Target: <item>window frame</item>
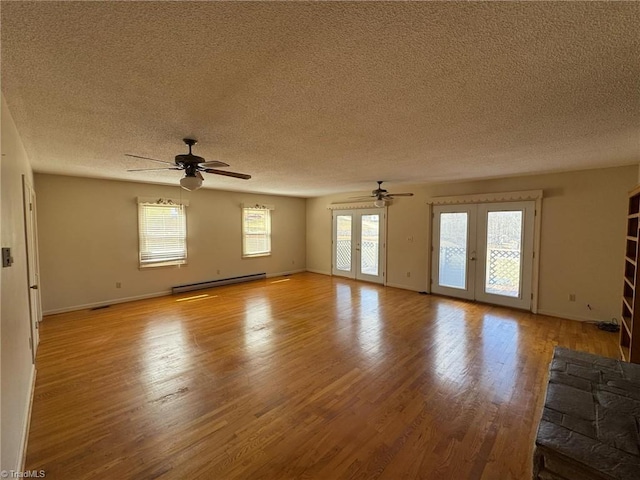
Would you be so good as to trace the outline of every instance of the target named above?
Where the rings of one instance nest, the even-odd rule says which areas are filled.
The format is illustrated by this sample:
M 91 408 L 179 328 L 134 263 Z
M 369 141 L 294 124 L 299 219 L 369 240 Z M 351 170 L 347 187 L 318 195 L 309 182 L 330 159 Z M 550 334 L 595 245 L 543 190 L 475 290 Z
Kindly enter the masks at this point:
M 241 210 L 242 236 L 242 258 L 252 258 L 270 256 L 272 253 L 272 217 L 271 213 L 272 207 L 263 205 L 243 205 Z M 266 215 L 266 227 L 265 232 L 257 233 L 253 233 L 256 235 L 265 235 L 267 246 L 266 250 L 247 253 L 247 236 L 251 234 L 247 232 L 246 214 L 249 212 L 260 212 Z
M 187 243 L 188 237 L 187 232 L 186 203 L 167 199 L 159 199 L 152 201 L 147 201 L 138 199 L 138 263 L 139 269 L 155 268 L 160 267 L 170 267 L 187 265 L 188 255 L 188 250 Z M 180 224 L 174 233 L 178 239 L 177 243 L 183 247 L 177 256 L 163 260 L 161 255 L 156 258 L 152 258 L 144 260 L 143 258 L 150 255 L 148 247 L 149 238 L 153 237 L 145 226 L 148 217 L 145 211 L 150 207 L 171 208 L 178 209 L 180 220 Z

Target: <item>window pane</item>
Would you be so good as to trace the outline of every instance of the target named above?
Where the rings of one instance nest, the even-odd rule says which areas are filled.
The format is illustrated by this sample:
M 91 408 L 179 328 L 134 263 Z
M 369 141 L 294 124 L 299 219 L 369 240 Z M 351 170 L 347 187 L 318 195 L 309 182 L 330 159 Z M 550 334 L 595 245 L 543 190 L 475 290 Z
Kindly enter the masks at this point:
M 266 209 L 248 208 L 243 208 L 243 256 L 262 255 L 270 254 L 271 246 L 270 219 L 270 210 Z
M 438 285 L 447 287 L 462 289 L 466 289 L 466 285 L 468 220 L 466 211 L 457 213 L 442 213 L 440 216 L 440 234 L 439 243 L 440 247 L 439 258 L 439 272 Z
M 163 205 L 139 204 L 139 258 L 140 266 L 152 266 L 172 264 L 182 264 L 186 262 L 187 255 L 186 242 L 186 218 L 184 206 L 180 205 Z
M 337 230 L 336 235 L 336 269 L 342 271 L 351 271 L 352 260 L 351 256 L 352 242 L 352 216 L 348 215 L 338 215 L 336 219 L 336 226 Z
M 518 298 L 520 294 L 521 272 L 521 248 L 523 211 L 503 211 L 501 212 L 488 212 L 487 225 L 487 251 L 485 283 L 485 289 L 486 293 Z
M 379 224 L 380 214 L 374 214 L 370 215 L 361 215 L 361 273 L 369 275 L 377 276 L 379 269 Z

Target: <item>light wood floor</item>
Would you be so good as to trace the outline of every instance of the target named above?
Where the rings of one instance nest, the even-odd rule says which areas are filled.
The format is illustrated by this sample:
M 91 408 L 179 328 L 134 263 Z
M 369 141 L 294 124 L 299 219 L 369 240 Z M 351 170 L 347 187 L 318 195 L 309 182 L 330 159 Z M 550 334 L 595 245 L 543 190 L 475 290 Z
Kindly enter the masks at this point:
M 555 345 L 617 357 L 616 335 L 600 331 L 592 325 L 307 273 L 263 281 L 47 317 L 42 326 L 26 469 L 45 469 L 48 479 L 344 479 L 530 479 L 532 447 L 545 389 L 548 365 Z

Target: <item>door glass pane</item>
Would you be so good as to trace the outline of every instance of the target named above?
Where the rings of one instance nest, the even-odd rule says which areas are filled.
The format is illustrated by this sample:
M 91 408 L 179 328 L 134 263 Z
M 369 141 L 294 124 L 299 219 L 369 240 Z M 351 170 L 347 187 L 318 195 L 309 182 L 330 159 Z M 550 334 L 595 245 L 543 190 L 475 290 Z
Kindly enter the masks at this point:
M 467 245 L 468 214 L 464 212 L 456 213 L 442 213 L 440 216 L 440 234 L 439 243 L 440 247 L 439 256 L 439 273 L 438 284 L 441 286 L 462 289 L 466 289 Z
M 336 219 L 337 230 L 336 233 L 336 270 L 351 272 L 351 266 L 352 260 L 351 256 L 352 244 L 352 217 L 349 215 L 338 215 Z
M 487 223 L 487 246 L 485 284 L 486 293 L 512 297 L 519 297 L 521 280 L 521 252 L 523 211 L 495 211 L 488 212 Z
M 362 215 L 361 220 L 361 273 L 364 274 L 378 276 L 379 266 L 379 224 L 380 214 L 373 214 L 371 215 Z

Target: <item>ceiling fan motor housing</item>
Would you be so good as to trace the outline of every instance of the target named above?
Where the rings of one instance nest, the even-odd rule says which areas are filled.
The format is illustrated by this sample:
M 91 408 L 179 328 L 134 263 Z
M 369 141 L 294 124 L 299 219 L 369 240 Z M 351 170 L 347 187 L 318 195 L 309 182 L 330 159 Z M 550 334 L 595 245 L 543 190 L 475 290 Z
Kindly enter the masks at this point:
M 192 146 L 197 145 L 197 140 L 189 138 L 184 138 L 183 141 L 189 148 L 189 152 L 186 154 L 180 154 L 175 156 L 175 161 L 176 165 L 180 166 L 184 165 L 187 169 L 191 164 L 194 168 L 200 163 L 205 163 L 205 158 L 192 154 Z
M 175 161 L 176 165 L 183 165 L 181 164 L 187 165 L 192 164 L 196 165 L 200 163 L 206 162 L 204 158 L 196 155 L 190 154 L 180 154 L 175 156 Z
M 379 199 L 387 193 L 387 190 L 382 188 L 382 185 L 383 181 L 377 181 L 378 185 L 378 188 L 372 191 L 372 195 L 375 196 L 379 197 L 377 198 Z

